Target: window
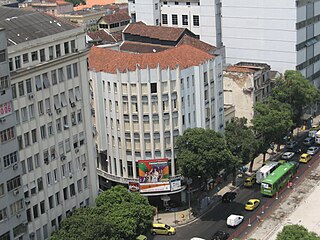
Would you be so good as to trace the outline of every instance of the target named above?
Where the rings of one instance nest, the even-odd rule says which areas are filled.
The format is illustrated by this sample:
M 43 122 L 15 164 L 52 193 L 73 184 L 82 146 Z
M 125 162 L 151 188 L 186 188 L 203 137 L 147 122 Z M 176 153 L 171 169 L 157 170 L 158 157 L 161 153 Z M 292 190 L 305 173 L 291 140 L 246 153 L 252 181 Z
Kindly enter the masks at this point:
M 39 216 L 38 205 L 37 204 L 33 206 L 33 215 L 34 219 L 38 218 Z
M 49 207 L 50 209 L 54 208 L 54 200 L 53 196 L 49 196 L 48 200 L 49 202 Z
M 12 164 L 16 163 L 18 160 L 17 156 L 17 152 L 12 152 L 14 153 L 11 153 L 7 155 L 6 154 L 3 158 L 4 163 L 4 167 L 7 167 L 11 165 Z M 0 197 L 1 195 L 1 188 L 0 190 Z
M 50 172 L 46 174 L 47 178 L 47 185 L 51 185 L 53 182 L 52 181 L 52 177 L 51 172 Z
M 38 113 L 39 115 L 43 115 L 44 113 L 44 108 L 43 101 L 42 100 L 38 102 Z
M 49 49 L 49 59 L 52 60 L 53 60 L 54 57 L 54 53 L 53 46 L 50 46 Z
M 32 157 L 29 157 L 27 160 L 28 171 L 30 172 L 31 171 L 34 169 L 33 161 Z
M 55 133 L 54 132 L 52 122 L 49 122 L 47 128 L 48 126 L 48 135 L 51 136 Z
M 28 106 L 29 112 L 29 116 L 30 120 L 34 118 L 34 104 L 32 104 Z
M 16 176 L 18 177 L 13 178 L 8 181 L 7 182 L 7 191 L 10 192 L 12 190 L 17 188 L 21 186 L 21 181 L 20 176 Z
M 5 209 L 0 209 L 0 222 L 8 218 L 7 212 L 7 208 L 3 208 Z M 3 236 L 5 235 L 0 236 L 0 239 L 2 240 L 2 239 L 6 240 L 10 240 L 10 234 L 4 237 Z
M 78 77 L 78 65 L 79 64 L 75 63 L 73 65 L 73 74 L 74 76 L 72 77 Z
M 56 57 L 60 57 L 61 55 L 61 53 L 60 44 L 58 44 L 55 46 L 56 50 Z
M 30 144 L 30 136 L 29 132 L 25 133 L 24 132 L 24 137 L 25 147 L 29 146 Z
M 60 203 L 60 192 L 58 192 L 55 194 L 56 204 L 59 205 Z
M 2 143 L 10 140 L 14 138 L 15 134 L 14 136 L 14 128 L 12 127 L 7 129 L 6 129 L 2 131 L 0 131 L 0 143 Z
M 61 92 L 63 93 L 60 93 L 61 102 L 61 106 L 63 107 L 67 106 L 67 102 L 65 94 L 65 92 Z
M 68 54 L 70 52 L 69 49 L 69 42 L 64 42 L 64 48 L 65 54 Z
M 6 50 L 1 50 L 0 53 L 0 62 L 5 62 L 6 60 Z
M 72 197 L 76 195 L 75 189 L 75 185 L 72 183 L 70 186 L 70 197 Z
M 36 51 L 32 52 L 31 53 L 31 57 L 32 61 L 37 61 L 38 59 L 38 52 Z
M 21 108 L 21 118 L 22 122 L 26 122 L 28 120 L 27 109 L 28 108 L 25 107 Z
M 59 82 L 63 82 L 65 79 L 64 75 L 63 68 L 59 68 L 58 70 L 58 74 Z
M 67 78 L 68 80 L 72 78 L 72 72 L 71 65 L 67 65 L 66 67 L 67 73 Z
M 13 71 L 13 62 L 12 58 L 9 58 L 9 70 L 12 71 Z
M 36 90 L 38 91 L 42 89 L 42 84 L 41 77 L 42 76 L 39 75 L 35 76 Z
M 193 15 L 193 25 L 195 26 L 199 26 L 199 15 Z
M 23 149 L 23 145 L 22 136 L 17 136 L 17 137 L 18 142 L 19 150 Z
M 157 93 L 157 83 L 151 83 L 151 93 Z
M 0 197 L 4 195 L 5 193 L 4 185 L 2 182 L 0 185 Z M 0 221 L 1 221 L 1 220 L 0 219 Z
M 9 77 L 7 76 L 2 76 L 4 77 L 0 77 L 0 90 L 6 89 L 9 88 Z
M 29 61 L 28 53 L 23 54 L 23 58 L 22 56 L 23 60 L 23 63 L 28 63 Z
M 182 25 L 188 25 L 188 15 L 182 15 Z
M 66 186 L 63 190 L 64 201 L 65 200 L 69 199 L 68 198 L 68 189 Z
M 21 67 L 21 57 L 20 56 L 16 56 L 15 59 L 15 63 L 16 69 L 22 68 Z
M 78 192 L 82 192 L 82 179 L 81 179 L 77 181 L 77 188 Z
M 178 25 L 178 18 L 176 14 L 173 14 L 172 17 L 172 25 Z
M 40 162 L 39 153 L 36 153 L 34 156 L 34 160 L 35 166 L 36 168 L 40 167 Z
M 162 14 L 162 24 L 168 24 L 168 18 L 167 14 Z
M 71 50 L 73 53 L 77 51 L 75 44 L 75 40 L 71 40 L 70 44 L 71 42 Z
M 76 101 L 80 101 L 81 99 L 81 97 L 80 88 L 78 87 L 75 88 L 75 93 Z
M 43 62 L 46 60 L 45 53 L 45 49 L 40 49 L 40 61 Z
M 55 183 L 58 182 L 58 169 L 56 169 L 58 168 L 54 169 L 53 174 L 53 179 Z
M 40 127 L 41 139 L 45 139 L 46 137 L 46 127 L 47 126 L 43 125 Z
M 84 182 L 84 189 L 87 189 L 88 187 L 88 177 L 86 176 L 83 178 Z
M 32 93 L 32 88 L 31 79 L 30 78 L 26 80 L 26 92 L 28 93 Z
M 155 10 L 158 10 L 158 3 L 155 3 Z
M 24 87 L 24 82 L 22 81 L 18 83 L 18 86 L 19 96 L 23 96 L 25 94 Z
M 44 200 L 40 202 L 40 213 L 43 214 L 45 213 L 45 201 Z
M 51 79 L 52 85 L 56 85 L 57 83 L 57 75 L 56 70 L 52 70 L 51 73 Z
M 61 127 L 61 119 L 59 118 L 57 119 L 56 120 L 56 126 L 57 132 L 61 132 L 62 128 Z
M 48 77 L 48 73 L 43 73 L 42 75 L 43 81 L 43 85 L 44 89 L 47 88 L 51 87 L 50 86 L 50 82 Z
M 38 191 L 42 191 L 43 189 L 43 181 L 42 177 L 41 177 L 37 179 L 38 187 Z

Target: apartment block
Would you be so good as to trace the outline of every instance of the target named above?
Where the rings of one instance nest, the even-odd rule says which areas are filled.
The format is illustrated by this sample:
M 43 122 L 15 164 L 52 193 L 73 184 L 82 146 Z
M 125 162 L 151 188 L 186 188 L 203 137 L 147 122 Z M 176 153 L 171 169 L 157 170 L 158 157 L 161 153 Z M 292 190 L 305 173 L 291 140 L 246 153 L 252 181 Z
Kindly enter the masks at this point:
M 13 112 L 6 116 L 10 120 L 0 124 L 2 137 L 2 131 L 15 126 L 12 134 L 9 130 L 3 135 L 6 139 L 13 134 L 17 140 L 1 142 L 1 184 L 5 184 L 4 195 L 0 200 L 7 199 L 10 204 L 22 198 L 22 203 L 6 213 L 8 220 L 12 225 L 0 220 L 0 231 L 9 227 L 10 238 L 0 235 L 2 239 L 48 239 L 51 233 L 59 228 L 60 221 L 77 208 L 94 204 L 94 199 L 97 194 L 96 156 L 89 103 L 87 59 L 88 50 L 85 45 L 85 33 L 83 29 L 46 14 L 29 10 L 0 7 L 0 26 L 6 34 L 6 40 L 0 43 L 7 43 L 8 64 L 7 71 L 2 71 L 5 67 L 1 65 L 1 78 L 11 74 L 10 90 L 6 89 L 6 94 L 1 96 L 1 101 L 10 102 Z M 21 216 L 25 228 L 15 232 L 14 228 L 18 220 L 15 212 L 23 208 Z M 7 155 L 17 153 L 17 158 L 11 157 L 9 163 Z M 8 182 L 11 178 L 16 178 L 12 183 Z

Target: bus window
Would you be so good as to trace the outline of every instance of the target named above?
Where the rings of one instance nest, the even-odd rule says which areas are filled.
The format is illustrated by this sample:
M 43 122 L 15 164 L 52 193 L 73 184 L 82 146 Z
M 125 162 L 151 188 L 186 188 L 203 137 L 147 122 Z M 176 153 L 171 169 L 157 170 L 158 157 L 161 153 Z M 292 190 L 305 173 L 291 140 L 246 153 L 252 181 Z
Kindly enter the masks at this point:
M 262 182 L 261 187 L 265 189 L 270 189 L 271 187 L 271 185 L 267 183 L 263 183 Z

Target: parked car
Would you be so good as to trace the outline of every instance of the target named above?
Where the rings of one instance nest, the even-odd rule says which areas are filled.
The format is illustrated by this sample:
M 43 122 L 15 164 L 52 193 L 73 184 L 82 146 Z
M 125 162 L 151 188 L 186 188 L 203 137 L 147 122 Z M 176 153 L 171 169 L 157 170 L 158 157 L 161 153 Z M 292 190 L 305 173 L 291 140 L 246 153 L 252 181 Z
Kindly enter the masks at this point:
M 307 163 L 311 160 L 312 156 L 309 154 L 305 153 L 301 155 L 299 161 L 299 162 L 303 163 Z
M 138 240 L 147 240 L 147 237 L 144 235 L 140 235 L 135 239 Z
M 236 192 L 227 192 L 223 195 L 222 200 L 222 202 L 228 203 L 232 202 L 235 198 L 237 194 Z
M 235 227 L 242 223 L 244 219 L 244 216 L 232 214 L 227 218 L 227 226 L 231 227 Z
M 292 158 L 293 157 L 295 153 L 293 152 L 284 152 L 282 155 L 282 159 L 283 159 L 287 160 Z
M 311 146 L 313 147 L 309 147 L 307 151 L 307 154 L 309 154 L 313 156 L 314 155 L 319 151 L 319 147 Z
M 172 227 L 166 224 L 160 223 L 154 223 L 152 227 L 152 230 L 151 231 L 152 235 L 160 234 L 161 235 L 174 235 L 176 233 L 175 228 Z
M 293 149 L 298 145 L 297 141 L 293 140 L 291 141 L 290 141 L 286 144 L 286 148 L 289 149 Z
M 310 146 L 315 143 L 315 139 L 310 137 L 308 137 L 304 139 L 303 144 L 303 145 L 308 146 Z
M 260 203 L 260 200 L 258 199 L 249 199 L 245 206 L 245 210 L 251 211 L 258 207 Z
M 205 240 L 205 239 L 197 237 L 194 237 L 189 240 Z
M 255 184 L 256 180 L 256 175 L 252 175 L 252 176 L 247 177 L 244 182 L 244 186 L 247 187 L 251 187 Z
M 212 236 L 211 240 L 227 240 L 230 236 L 230 234 L 226 232 L 222 231 L 218 230 L 220 231 L 218 231 Z

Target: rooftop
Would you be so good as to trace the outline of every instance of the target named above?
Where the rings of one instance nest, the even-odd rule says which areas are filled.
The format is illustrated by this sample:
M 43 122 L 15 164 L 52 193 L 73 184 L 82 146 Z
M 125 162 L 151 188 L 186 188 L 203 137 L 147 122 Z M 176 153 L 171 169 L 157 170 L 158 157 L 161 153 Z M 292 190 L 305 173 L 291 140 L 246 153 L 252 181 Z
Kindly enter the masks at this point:
M 56 17 L 47 14 L 32 10 L 28 10 L 19 8 L 0 7 L 0 28 L 6 29 L 6 33 L 8 41 L 8 46 L 14 45 L 36 39 L 52 35 L 66 31 L 74 29 L 78 27 L 65 20 L 56 18 Z
M 185 28 L 178 28 L 159 26 L 155 26 L 147 25 L 142 22 L 136 22 L 138 23 L 133 23 L 127 26 L 125 30 L 122 32 L 125 34 L 137 35 L 142 37 L 146 37 L 154 39 L 157 39 L 165 41 L 178 41 L 181 36 L 185 33 L 188 32 L 192 34 L 193 35 L 190 31 Z
M 105 5 L 113 3 L 115 3 L 115 0 L 86 0 L 86 4 L 84 5 L 79 5 L 75 7 L 74 6 L 74 10 L 81 10 L 89 8 L 91 8 L 96 5 Z
M 141 54 L 124 52 L 108 49 L 106 48 L 92 47 L 89 53 L 89 68 L 97 72 L 104 71 L 102 72 L 115 73 L 118 71 L 123 72 L 130 71 L 134 71 L 138 68 L 142 69 L 151 68 L 155 68 L 158 66 L 162 69 L 170 68 L 171 69 L 175 69 L 178 65 L 181 70 L 192 66 L 196 66 L 206 61 L 214 58 L 214 56 L 208 53 L 188 45 L 182 45 L 177 47 L 166 50 L 161 52 L 153 53 L 143 53 Z M 112 61 L 106 61 L 106 59 L 112 59 Z
M 106 15 L 100 18 L 99 21 L 103 20 L 102 19 L 107 23 L 109 24 L 122 22 L 125 21 L 130 21 L 131 19 L 131 17 L 127 14 L 129 13 L 123 12 L 117 12 L 115 13 Z
M 116 32 L 111 34 L 106 31 L 102 30 L 96 30 L 98 31 L 91 32 L 87 32 L 88 35 L 92 40 L 97 41 L 102 41 L 104 43 L 114 43 L 118 42 L 122 40 L 121 35 L 123 34 L 120 32 Z
M 229 66 L 224 70 L 227 72 L 231 72 L 246 73 L 253 73 L 261 69 L 254 69 L 244 66 L 239 66 L 231 65 L 233 66 Z

